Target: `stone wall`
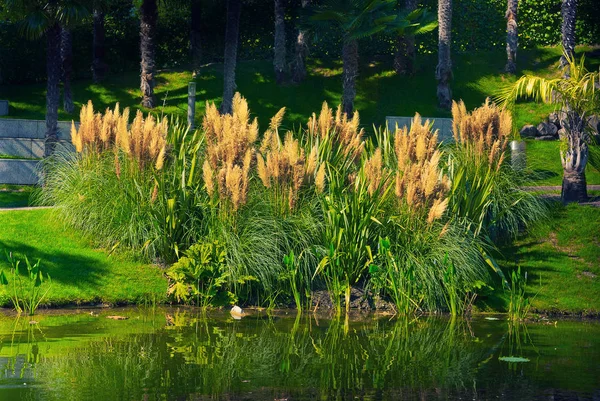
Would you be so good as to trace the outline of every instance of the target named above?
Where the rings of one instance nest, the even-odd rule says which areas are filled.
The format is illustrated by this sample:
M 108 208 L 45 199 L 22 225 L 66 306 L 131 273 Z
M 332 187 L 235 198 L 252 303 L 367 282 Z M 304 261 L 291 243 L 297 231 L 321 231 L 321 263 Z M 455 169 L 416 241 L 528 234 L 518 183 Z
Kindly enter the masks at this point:
M 452 124 L 452 118 L 436 118 L 422 117 L 423 122 L 424 121 L 428 120 L 433 123 L 433 130 L 438 129 L 438 138 L 440 142 L 449 141 L 453 141 Z M 394 131 L 396 127 L 401 128 L 405 126 L 410 129 L 412 122 L 413 117 L 409 117 L 387 116 L 386 119 L 386 125 L 389 131 Z
M 40 160 L 24 160 L 27 159 L 39 159 L 43 157 L 44 153 L 44 137 L 46 130 L 45 121 L 35 120 L 9 119 L 0 119 L 0 155 L 7 155 L 22 158 L 24 159 L 0 159 L 0 184 L 9 184 L 32 185 L 38 183 L 38 176 L 36 172 L 36 167 Z M 70 134 L 71 122 L 58 122 L 58 132 L 60 144 L 68 148 L 72 148 L 70 141 Z

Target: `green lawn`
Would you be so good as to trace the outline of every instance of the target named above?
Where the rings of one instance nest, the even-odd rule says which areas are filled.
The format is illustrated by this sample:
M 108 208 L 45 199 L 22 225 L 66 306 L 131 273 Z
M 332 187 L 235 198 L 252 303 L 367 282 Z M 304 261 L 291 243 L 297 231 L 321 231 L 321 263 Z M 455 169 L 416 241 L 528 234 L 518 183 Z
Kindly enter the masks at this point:
M 557 186 L 562 184 L 563 171 L 559 154 L 559 150 L 561 143 L 558 141 L 546 141 L 526 140 L 526 146 L 527 164 L 529 168 L 532 185 L 542 185 Z M 600 171 L 589 163 L 586 169 L 586 177 L 588 185 L 596 184 L 600 184 Z
M 503 258 L 502 265 L 506 272 L 521 265 L 522 272 L 528 273 L 528 294 L 532 299 L 532 310 L 549 311 L 559 313 L 566 312 L 578 314 L 600 314 L 600 208 L 573 204 L 568 206 L 554 205 L 549 220 L 535 228 L 525 237 L 502 249 Z M 502 300 L 506 302 L 507 295 L 498 289 L 495 294 Z M 490 304 L 494 304 L 495 300 L 490 300 Z
M 161 270 L 157 267 L 139 262 L 123 255 L 108 255 L 106 251 L 92 249 L 90 242 L 81 238 L 81 235 L 64 228 L 62 224 L 53 218 L 51 209 L 0 212 L 0 265 L 0 269 L 7 269 L 8 265 L 3 255 L 5 249 L 20 257 L 28 256 L 30 260 L 41 259 L 43 271 L 50 274 L 52 281 L 52 288 L 49 294 L 48 302 L 53 305 L 105 302 L 113 304 L 164 301 L 166 293 L 167 284 Z M 0 289 L 0 305 L 9 306 L 10 302 L 3 289 Z
M 238 89 L 249 101 L 250 108 L 258 117 L 262 127 L 266 127 L 269 118 L 285 105 L 289 109 L 284 125 L 290 128 L 305 121 L 312 112 L 318 112 L 324 99 L 336 105 L 341 97 L 341 80 L 342 66 L 340 61 L 309 60 L 309 75 L 306 81 L 300 85 L 277 86 L 274 80 L 272 62 L 268 61 L 242 61 L 238 63 L 237 78 Z M 363 60 L 357 87 L 356 108 L 360 111 L 363 124 L 368 128 L 373 124 L 382 125 L 386 116 L 393 115 L 412 116 L 416 111 L 427 117 L 442 117 L 450 114 L 437 108 L 435 69 L 437 60 L 435 55 L 419 55 L 417 73 L 411 77 L 396 76 L 391 67 L 391 57 L 381 57 L 379 61 Z M 454 98 L 464 100 L 469 108 L 477 107 L 489 96 L 495 95 L 500 87 L 516 79 L 503 73 L 506 55 L 502 49 L 494 52 L 482 52 L 453 55 L 454 80 L 452 86 Z M 76 110 L 74 114 L 70 115 L 61 110 L 58 117 L 62 120 L 78 119 L 79 107 L 91 98 L 97 109 L 102 110 L 118 101 L 123 106 L 140 108 L 139 71 L 109 76 L 104 84 L 97 85 L 88 80 L 73 81 L 73 88 Z M 156 96 L 160 104 L 154 112 L 179 115 L 184 119 L 187 106 L 187 84 L 191 79 L 191 72 L 186 70 L 162 70 L 157 76 Z M 2 97 L 10 101 L 10 118 L 43 119 L 45 114 L 45 83 L 26 85 L 0 86 Z M 546 76 L 557 74 L 556 66 L 560 55 L 560 48 L 542 48 L 519 51 L 519 74 L 532 72 Z M 200 77 L 196 79 L 197 85 L 198 116 L 202 116 L 205 100 L 220 102 L 222 94 L 222 64 L 213 64 L 203 69 Z M 537 123 L 552 111 L 552 106 L 525 103 L 518 105 L 515 116 L 518 128 L 527 123 Z M 600 60 L 589 60 L 590 68 L 597 68 Z

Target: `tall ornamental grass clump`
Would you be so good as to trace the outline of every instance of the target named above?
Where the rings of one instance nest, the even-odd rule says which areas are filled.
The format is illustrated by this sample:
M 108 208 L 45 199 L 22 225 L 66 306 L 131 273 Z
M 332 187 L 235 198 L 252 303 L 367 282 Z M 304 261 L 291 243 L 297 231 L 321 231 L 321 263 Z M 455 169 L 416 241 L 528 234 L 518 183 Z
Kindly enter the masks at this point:
M 71 131 L 71 139 L 75 149 L 74 153 L 65 148 L 59 149 L 53 157 L 46 160 L 43 167 L 45 180 L 40 196 L 41 203 L 56 205 L 62 220 L 88 234 L 102 246 L 112 247 L 118 245 L 144 250 L 149 256 L 158 256 L 159 247 L 155 246 L 162 234 L 162 228 L 153 223 L 153 212 L 158 195 L 155 176 L 159 175 L 164 166 L 167 155 L 167 144 L 168 122 L 166 118 L 159 121 L 152 116 L 144 117 L 139 111 L 130 125 L 128 108 L 121 111 L 118 104 L 113 110 L 107 109 L 104 114 L 94 113 L 93 106 L 90 102 L 81 109 L 79 129 L 73 124 Z
M 380 130 L 370 139 L 361 127 L 358 112 L 351 118 L 324 103 L 319 114 L 312 114 L 306 125 L 292 132 L 281 129 L 285 108 L 280 109 L 262 134 L 243 97 L 236 93 L 231 114 L 221 114 L 214 104 L 207 104 L 202 127 L 194 132 L 179 124 L 137 114 L 130 125 L 127 111 L 109 110 L 103 115 L 94 113 L 91 104 L 82 109 L 82 125 L 71 133 L 77 153 L 62 151 L 45 164 L 47 180 L 40 199 L 56 206 L 64 220 L 110 247 L 120 244 L 168 263 L 169 293 L 175 301 L 207 306 L 218 303 L 250 303 L 270 306 L 294 302 L 299 309 L 311 302 L 312 291 L 326 289 L 337 312 L 350 308 L 352 287 L 363 287 L 369 296 L 379 295 L 391 301 L 399 313 L 446 310 L 456 315 L 465 311 L 479 289 L 489 280 L 489 251 L 493 248 L 492 233 L 507 231 L 513 233 L 530 218 L 540 216 L 536 200 L 520 190 L 503 160 L 509 123 L 505 113 L 488 104 L 470 114 L 460 105 L 455 105 L 457 141 L 450 149 L 441 147 L 431 124 L 416 115 L 410 129 Z
M 515 237 L 521 230 L 545 215 L 545 206 L 539 198 L 519 187 L 526 184 L 526 178 L 519 172 L 512 169 L 507 161 L 506 149 L 513 127 L 512 118 L 508 110 L 499 108 L 488 99 L 482 106 L 468 113 L 463 102 L 453 102 L 452 112 L 453 120 L 454 144 L 451 148 L 448 169 L 452 183 L 450 201 L 450 208 L 453 215 L 463 219 L 466 228 L 475 235 L 488 237 L 492 240 Z

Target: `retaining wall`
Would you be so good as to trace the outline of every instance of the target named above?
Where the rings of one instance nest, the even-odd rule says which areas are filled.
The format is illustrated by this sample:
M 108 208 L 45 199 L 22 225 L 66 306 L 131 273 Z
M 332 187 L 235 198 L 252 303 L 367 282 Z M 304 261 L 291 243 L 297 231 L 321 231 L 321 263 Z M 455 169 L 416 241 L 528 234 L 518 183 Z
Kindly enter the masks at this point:
M 433 123 L 433 130 L 438 129 L 438 139 L 440 142 L 451 141 L 453 140 L 452 123 L 452 118 L 437 118 L 421 117 L 423 122 L 424 121 L 428 120 Z M 401 128 L 405 126 L 410 129 L 412 122 L 413 117 L 409 117 L 387 116 L 386 119 L 386 125 L 389 131 L 394 131 L 396 127 Z
M 46 130 L 46 126 L 45 121 L 37 120 L 11 119 L 0 119 L 0 155 L 6 155 L 29 159 L 39 159 L 43 157 L 44 153 L 44 138 Z M 39 160 L 9 159 L 0 159 L 0 184 L 33 185 L 39 183 L 39 177 L 36 171 Z M 58 123 L 58 129 L 59 145 L 71 148 L 70 137 L 71 122 L 64 122 L 62 121 Z

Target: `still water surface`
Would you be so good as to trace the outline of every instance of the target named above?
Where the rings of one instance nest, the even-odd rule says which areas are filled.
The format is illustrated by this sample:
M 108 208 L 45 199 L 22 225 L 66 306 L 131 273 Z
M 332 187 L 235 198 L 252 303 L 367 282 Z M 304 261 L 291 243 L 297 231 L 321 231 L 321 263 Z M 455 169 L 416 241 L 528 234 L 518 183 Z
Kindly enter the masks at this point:
M 30 318 L 0 315 L 0 400 L 289 400 L 498 400 L 600 400 L 600 321 L 559 321 L 555 324 L 534 323 L 513 326 L 504 321 L 476 317 L 468 321 L 426 316 L 412 320 L 375 316 L 330 319 L 308 315 L 267 316 L 257 313 L 237 321 L 222 312 L 203 315 L 195 310 L 155 309 L 123 309 L 97 312 L 77 311 L 37 315 L 35 324 L 29 324 Z M 505 362 L 502 357 L 523 357 L 530 362 Z M 128 320 L 111 320 L 106 315 L 126 315 Z

